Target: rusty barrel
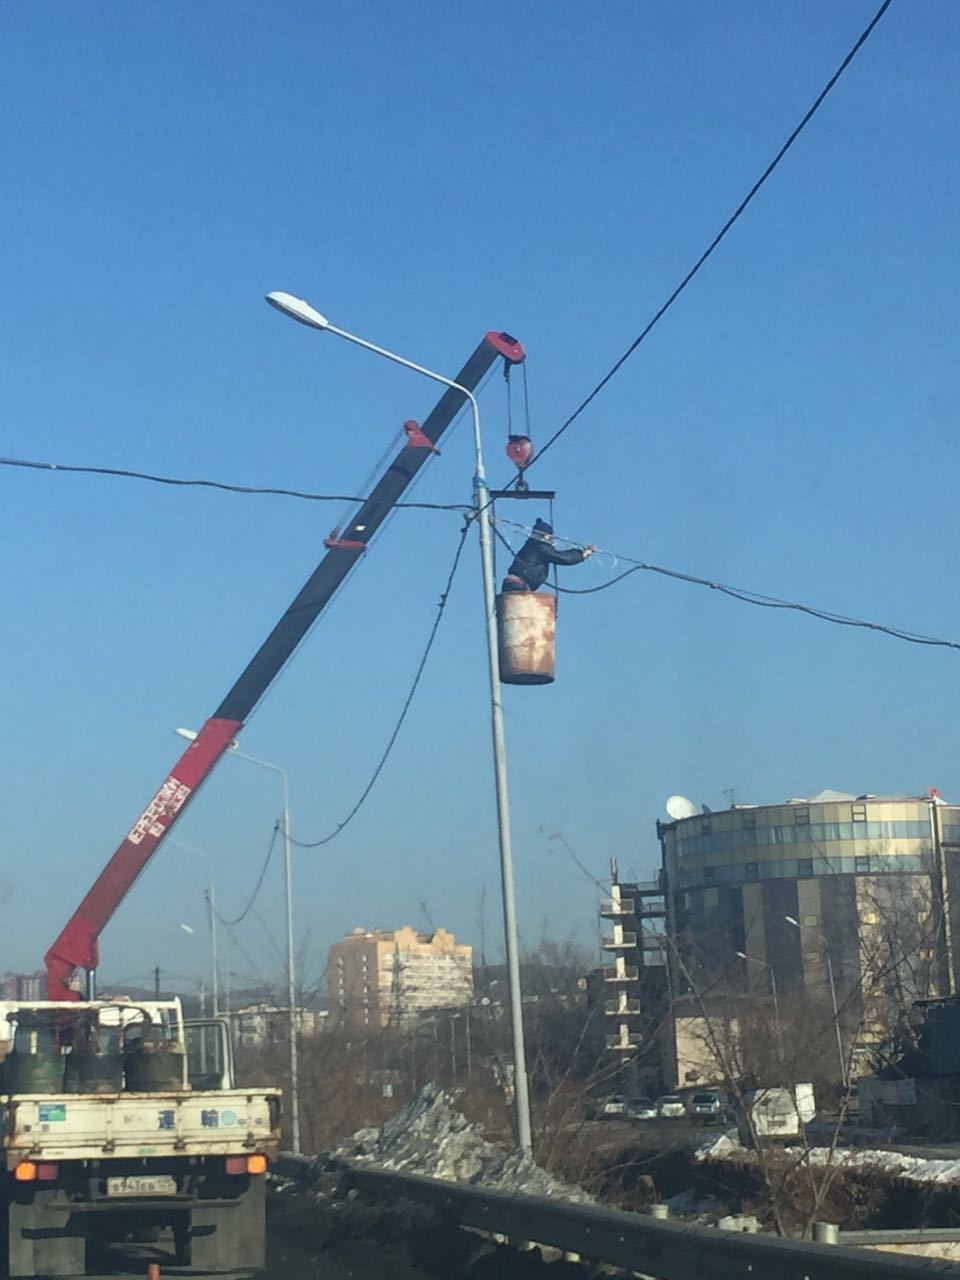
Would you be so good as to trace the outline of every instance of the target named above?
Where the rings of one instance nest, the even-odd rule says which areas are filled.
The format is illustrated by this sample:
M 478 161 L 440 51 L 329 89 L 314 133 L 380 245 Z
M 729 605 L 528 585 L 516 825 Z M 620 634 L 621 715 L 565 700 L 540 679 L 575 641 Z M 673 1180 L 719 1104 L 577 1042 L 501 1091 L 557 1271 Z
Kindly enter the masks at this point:
M 555 678 L 556 598 L 552 593 L 518 592 L 505 592 L 498 596 L 497 603 L 500 674 L 503 683 L 526 685 L 551 683 Z

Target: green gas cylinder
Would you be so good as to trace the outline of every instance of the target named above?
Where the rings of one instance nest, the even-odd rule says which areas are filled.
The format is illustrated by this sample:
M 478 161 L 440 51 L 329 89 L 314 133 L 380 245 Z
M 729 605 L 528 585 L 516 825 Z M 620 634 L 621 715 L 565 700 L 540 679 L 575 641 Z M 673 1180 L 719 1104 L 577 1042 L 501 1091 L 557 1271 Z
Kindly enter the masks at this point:
M 128 1052 L 124 1057 L 125 1087 L 126 1091 L 141 1092 L 182 1089 L 183 1083 L 184 1053 L 176 1042 L 153 1043 L 148 1042 Z
M 9 1094 L 57 1094 L 63 1092 L 64 1072 L 64 1060 L 59 1052 L 26 1053 L 14 1050 L 7 1057 L 3 1064 L 3 1091 Z
M 117 1053 L 74 1050 L 65 1060 L 64 1091 L 70 1093 L 91 1093 L 96 1094 L 121 1092 L 123 1085 L 123 1061 Z

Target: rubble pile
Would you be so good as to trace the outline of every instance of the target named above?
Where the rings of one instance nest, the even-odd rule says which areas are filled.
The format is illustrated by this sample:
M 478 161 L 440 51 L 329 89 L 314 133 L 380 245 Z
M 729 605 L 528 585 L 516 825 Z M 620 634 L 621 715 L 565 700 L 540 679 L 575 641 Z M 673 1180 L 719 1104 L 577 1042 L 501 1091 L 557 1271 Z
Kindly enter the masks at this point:
M 552 1176 L 521 1151 L 506 1152 L 486 1139 L 481 1130 L 458 1111 L 449 1095 L 434 1084 L 426 1084 L 405 1107 L 378 1129 L 363 1129 L 333 1154 L 342 1159 L 375 1164 L 379 1167 L 530 1195 L 561 1198 L 589 1204 L 592 1200 L 585 1192 Z
M 720 1161 L 727 1159 L 736 1159 L 742 1161 L 755 1161 L 755 1153 L 741 1145 L 735 1135 L 735 1131 L 721 1133 L 715 1137 L 711 1135 L 706 1137 L 694 1150 L 694 1159 L 698 1162 Z

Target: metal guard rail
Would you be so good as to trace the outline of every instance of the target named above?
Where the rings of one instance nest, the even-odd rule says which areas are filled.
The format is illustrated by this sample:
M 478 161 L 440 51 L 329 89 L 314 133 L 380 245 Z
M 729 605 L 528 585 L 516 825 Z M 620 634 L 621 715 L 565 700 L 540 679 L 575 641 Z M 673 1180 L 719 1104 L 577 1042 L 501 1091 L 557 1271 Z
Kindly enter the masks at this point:
M 505 1192 L 345 1162 L 341 1167 L 347 1184 L 379 1200 L 404 1200 L 424 1205 L 462 1225 L 515 1241 L 551 1246 L 593 1262 L 609 1264 L 662 1280 L 783 1280 L 916 1280 L 922 1277 L 960 1278 L 960 1267 L 943 1259 L 895 1256 L 876 1251 L 686 1225 L 656 1219 L 649 1215 Z M 309 1158 L 282 1155 L 275 1164 L 277 1172 L 296 1179 L 309 1175 L 313 1163 Z

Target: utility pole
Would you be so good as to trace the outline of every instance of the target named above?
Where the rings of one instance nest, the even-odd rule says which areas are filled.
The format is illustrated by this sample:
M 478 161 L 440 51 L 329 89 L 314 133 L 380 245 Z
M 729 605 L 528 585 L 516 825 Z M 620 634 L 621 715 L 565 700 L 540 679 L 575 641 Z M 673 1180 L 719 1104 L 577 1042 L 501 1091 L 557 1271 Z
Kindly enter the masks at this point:
M 219 1014 L 219 981 L 217 947 L 215 894 L 214 883 L 211 876 L 208 888 L 205 892 L 211 945 L 212 981 L 212 1016 L 216 1018 Z
M 157 1001 L 161 998 L 161 971 L 159 966 L 154 968 L 154 996 Z

